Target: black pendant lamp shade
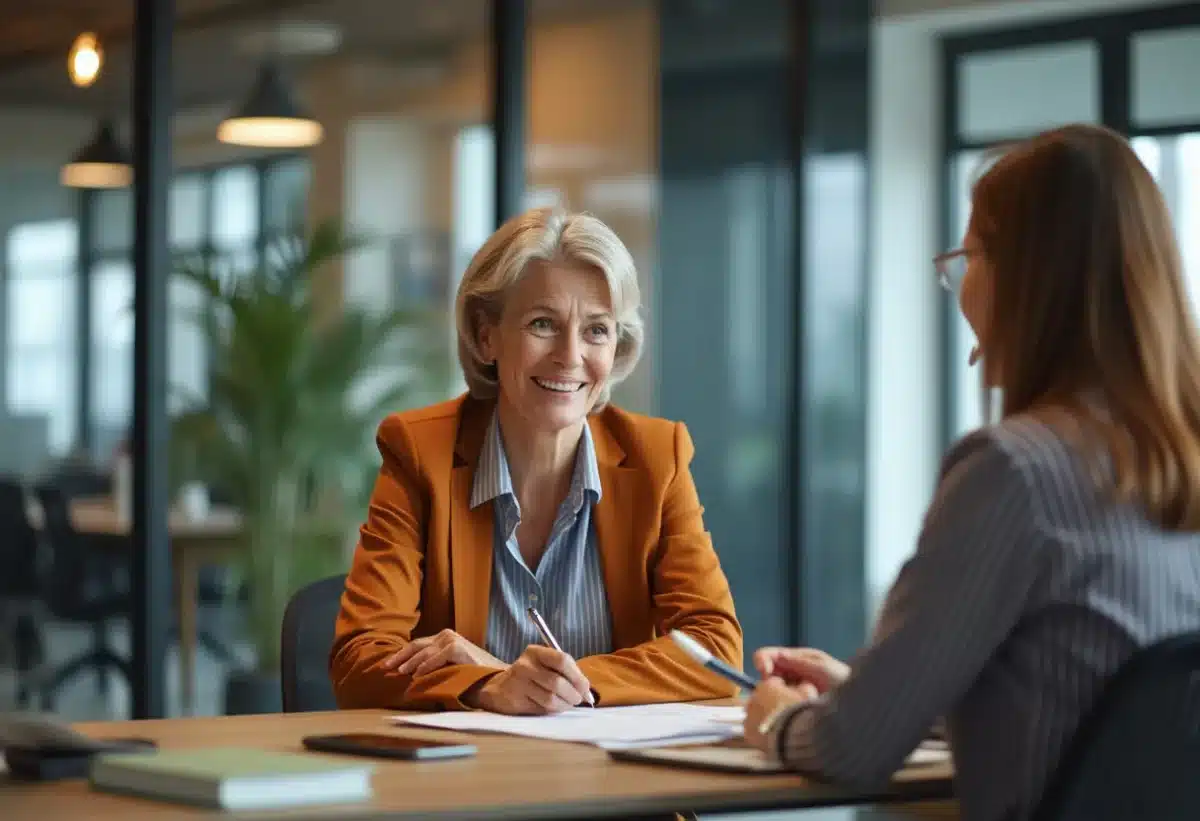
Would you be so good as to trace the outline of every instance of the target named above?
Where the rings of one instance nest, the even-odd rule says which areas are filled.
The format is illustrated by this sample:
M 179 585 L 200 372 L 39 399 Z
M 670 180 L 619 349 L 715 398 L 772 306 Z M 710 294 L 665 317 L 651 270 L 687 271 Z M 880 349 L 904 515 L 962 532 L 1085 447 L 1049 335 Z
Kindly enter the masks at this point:
M 94 136 L 61 170 L 60 180 L 64 186 L 79 188 L 117 188 L 126 187 L 132 183 L 133 171 L 129 156 L 117 138 L 114 127 L 110 121 L 101 122 Z
M 323 136 L 323 127 L 298 106 L 278 65 L 272 61 L 267 61 L 261 67 L 248 99 L 232 116 L 224 120 L 218 128 L 217 137 L 221 142 L 254 147 L 287 148 L 309 147 L 320 142 Z

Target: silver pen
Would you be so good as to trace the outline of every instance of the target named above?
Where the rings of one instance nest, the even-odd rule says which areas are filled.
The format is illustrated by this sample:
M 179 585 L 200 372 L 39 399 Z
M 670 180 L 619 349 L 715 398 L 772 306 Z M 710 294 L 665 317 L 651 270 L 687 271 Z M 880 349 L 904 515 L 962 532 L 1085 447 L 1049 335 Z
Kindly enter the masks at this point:
M 528 606 L 527 611 L 545 642 L 554 649 L 560 652 L 565 652 L 550 630 L 548 625 L 538 610 L 532 606 Z M 590 691 L 585 694 L 588 706 L 595 707 L 595 702 L 592 694 Z

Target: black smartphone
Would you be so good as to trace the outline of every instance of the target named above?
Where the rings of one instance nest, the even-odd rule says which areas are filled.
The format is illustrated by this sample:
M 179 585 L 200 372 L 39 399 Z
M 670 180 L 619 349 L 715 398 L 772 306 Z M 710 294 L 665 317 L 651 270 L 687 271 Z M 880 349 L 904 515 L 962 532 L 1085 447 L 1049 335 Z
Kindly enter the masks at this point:
M 424 760 L 457 758 L 473 756 L 477 751 L 476 746 L 469 744 L 431 741 L 424 739 L 373 733 L 350 733 L 344 734 L 309 736 L 302 738 L 304 748 L 314 751 L 371 757 L 407 760 Z

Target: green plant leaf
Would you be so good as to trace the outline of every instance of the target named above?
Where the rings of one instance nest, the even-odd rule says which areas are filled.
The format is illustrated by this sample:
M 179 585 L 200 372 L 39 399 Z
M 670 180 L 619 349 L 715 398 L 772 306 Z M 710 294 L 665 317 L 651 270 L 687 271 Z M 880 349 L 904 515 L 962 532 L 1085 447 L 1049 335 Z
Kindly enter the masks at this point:
M 347 235 L 336 221 L 328 221 L 309 231 L 275 237 L 255 265 L 239 267 L 233 257 L 191 255 L 176 259 L 175 275 L 199 289 L 204 301 L 188 317 L 203 334 L 211 355 L 208 397 L 187 397 L 187 410 L 173 421 L 172 483 L 201 479 L 229 496 L 246 521 L 240 571 L 250 588 L 250 628 L 261 670 L 275 669 L 282 613 L 294 590 L 319 577 L 346 569 L 346 546 L 364 512 L 364 501 L 380 462 L 373 444 L 376 427 L 386 414 L 442 397 L 451 383 L 453 357 L 447 316 L 425 312 L 364 309 L 350 304 L 333 316 L 318 309 L 316 282 L 329 265 L 367 244 L 369 240 Z

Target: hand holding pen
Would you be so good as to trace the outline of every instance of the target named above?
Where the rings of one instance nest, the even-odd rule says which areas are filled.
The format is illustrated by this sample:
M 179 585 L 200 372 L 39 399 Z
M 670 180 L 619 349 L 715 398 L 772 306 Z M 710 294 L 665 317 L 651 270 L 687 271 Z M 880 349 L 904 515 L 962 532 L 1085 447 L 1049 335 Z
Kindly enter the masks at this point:
M 593 704 L 590 684 L 571 657 L 548 641 L 549 646 L 534 644 L 528 645 L 521 656 L 506 669 L 489 677 L 476 689 L 464 694 L 463 699 L 467 705 L 493 712 L 514 715 L 538 715 L 558 713 L 583 704 Z
M 560 653 L 566 655 L 561 646 L 550 630 L 548 625 L 538 610 L 534 606 L 527 607 L 527 612 L 545 641 L 549 646 Z M 584 693 L 586 704 L 591 707 L 595 707 L 595 701 L 589 685 L 587 689 Z

